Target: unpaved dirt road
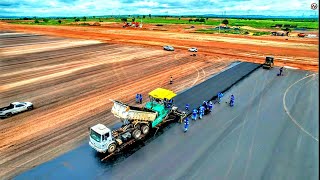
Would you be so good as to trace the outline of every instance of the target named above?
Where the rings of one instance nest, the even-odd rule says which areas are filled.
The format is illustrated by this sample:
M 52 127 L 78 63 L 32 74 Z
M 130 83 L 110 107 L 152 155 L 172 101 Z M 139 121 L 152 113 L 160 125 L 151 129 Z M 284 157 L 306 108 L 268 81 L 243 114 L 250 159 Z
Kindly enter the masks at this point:
M 1 70 L 0 79 L 0 93 L 1 97 L 0 106 L 5 106 L 12 101 L 30 101 L 34 103 L 35 109 L 29 112 L 22 113 L 0 121 L 0 176 L 6 178 L 46 161 L 73 148 L 87 136 L 87 128 L 97 123 L 109 124 L 114 122 L 114 117 L 110 116 L 111 98 L 132 103 L 136 93 L 142 93 L 146 100 L 148 92 L 158 87 L 165 87 L 177 92 L 183 90 L 203 81 L 214 73 L 218 72 L 232 62 L 231 58 L 220 56 L 210 56 L 200 55 L 195 57 L 184 51 L 168 52 L 161 49 L 152 49 L 144 47 L 102 43 L 96 40 L 57 39 L 44 36 L 29 36 L 32 42 L 23 45 L 18 34 L 14 35 L 2 33 L 0 37 L 3 44 L 1 48 L 0 66 Z M 170 75 L 174 77 L 174 85 L 169 85 Z M 17 42 L 19 46 L 13 46 Z M 22 37 L 27 41 L 27 37 Z M 16 42 L 11 39 L 16 38 Z
M 10 24 L 0 22 L 0 56 L 0 106 L 4 106 L 13 101 L 32 101 L 35 105 L 35 110 L 20 114 L 8 119 L 0 121 L 0 176 L 6 178 L 11 177 L 29 168 L 51 159 L 73 148 L 87 136 L 87 127 L 97 123 L 111 124 L 115 120 L 109 112 L 111 105 L 109 99 L 116 99 L 127 102 L 133 103 L 135 93 L 142 93 L 145 98 L 148 92 L 158 87 L 163 87 L 178 92 L 203 81 L 214 73 L 218 72 L 233 61 L 238 60 L 262 63 L 266 55 L 272 55 L 276 57 L 276 65 L 286 65 L 314 71 L 318 71 L 318 40 L 290 38 L 287 40 L 279 38 L 272 39 L 268 37 L 248 37 L 210 35 L 165 31 L 161 32 L 157 31 L 103 27 L 49 26 L 29 26 Z M 196 57 L 190 56 L 186 49 L 193 46 L 197 47 L 200 51 Z M 171 44 L 176 47 L 176 52 L 169 52 L 163 51 L 161 46 Z M 174 85 L 167 85 L 171 74 L 174 79 Z M 13 30 L 18 32 L 15 34 L 9 34 Z
M 52 35 L 60 37 L 69 37 L 94 40 L 99 40 L 110 43 L 125 44 L 138 44 L 136 45 L 158 48 L 161 46 L 169 44 L 181 50 L 186 50 L 191 47 L 197 47 L 200 54 L 221 55 L 229 56 L 235 59 L 240 59 L 244 61 L 255 62 L 259 63 L 264 62 L 264 57 L 270 55 L 275 56 L 275 65 L 280 66 L 289 64 L 292 66 L 306 70 L 318 71 L 318 54 L 319 50 L 318 46 L 319 42 L 318 38 L 279 37 L 269 36 L 258 37 L 234 35 L 202 34 L 176 31 L 177 26 L 168 27 L 165 31 L 156 31 L 145 28 L 141 29 L 137 28 L 123 28 L 118 24 L 113 23 L 103 27 L 95 26 L 88 27 L 74 26 L 49 26 L 8 24 L 4 22 L 0 22 L 0 29 L 8 29 L 34 33 Z

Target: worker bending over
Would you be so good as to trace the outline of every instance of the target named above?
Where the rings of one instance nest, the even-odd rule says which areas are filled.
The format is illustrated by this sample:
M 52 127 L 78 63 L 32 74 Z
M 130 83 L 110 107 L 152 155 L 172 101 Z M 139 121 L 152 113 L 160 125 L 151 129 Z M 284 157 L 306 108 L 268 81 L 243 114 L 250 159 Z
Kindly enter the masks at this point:
M 219 92 L 217 96 L 218 100 L 219 105 L 221 102 L 221 98 L 223 97 L 223 93 Z
M 283 68 L 285 67 L 281 67 L 279 70 L 279 72 L 278 76 L 282 76 L 283 74 L 282 75 L 283 71 Z

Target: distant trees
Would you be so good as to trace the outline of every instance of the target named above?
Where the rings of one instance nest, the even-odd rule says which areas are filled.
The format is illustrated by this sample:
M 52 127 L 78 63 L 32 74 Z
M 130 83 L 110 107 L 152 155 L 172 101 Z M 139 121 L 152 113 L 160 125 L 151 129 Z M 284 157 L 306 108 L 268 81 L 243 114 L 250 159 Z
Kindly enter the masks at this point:
M 200 18 L 199 20 L 198 18 L 198 22 L 205 22 L 205 19 L 204 18 Z
M 135 18 L 132 18 L 132 22 L 135 22 Z
M 81 20 L 79 18 L 74 18 L 76 19 L 73 21 L 78 22 Z
M 127 18 L 121 18 L 122 23 L 123 22 L 127 22 Z
M 151 18 L 151 14 L 149 14 L 149 18 Z
M 190 19 L 188 20 L 190 24 L 191 21 L 198 22 L 205 22 L 205 19 L 203 18 L 199 18 L 201 19 L 197 18 L 195 19 Z
M 44 17 L 43 22 L 48 23 L 49 21 L 50 20 L 45 18 Z
M 229 23 L 227 19 L 224 19 L 222 22 L 222 24 L 225 24 L 227 26 Z
M 63 22 L 59 19 L 58 22 L 60 24 Z
M 83 21 L 86 21 L 87 19 L 87 17 L 85 15 L 83 18 Z
M 39 23 L 38 19 L 35 19 L 34 23 Z
M 145 19 L 145 17 L 147 16 L 143 15 L 143 19 Z

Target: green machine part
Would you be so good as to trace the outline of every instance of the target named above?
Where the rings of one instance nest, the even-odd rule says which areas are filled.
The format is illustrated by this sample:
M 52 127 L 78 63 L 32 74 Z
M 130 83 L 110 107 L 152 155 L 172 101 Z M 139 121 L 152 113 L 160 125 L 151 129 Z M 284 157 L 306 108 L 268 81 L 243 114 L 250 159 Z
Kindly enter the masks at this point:
M 160 104 L 156 102 L 148 102 L 147 104 L 146 102 L 145 108 L 147 108 L 155 111 L 158 112 L 158 116 L 152 123 L 152 128 L 156 127 L 157 125 L 163 121 L 163 120 L 167 115 L 170 111 L 168 108 L 167 110 L 163 104 Z

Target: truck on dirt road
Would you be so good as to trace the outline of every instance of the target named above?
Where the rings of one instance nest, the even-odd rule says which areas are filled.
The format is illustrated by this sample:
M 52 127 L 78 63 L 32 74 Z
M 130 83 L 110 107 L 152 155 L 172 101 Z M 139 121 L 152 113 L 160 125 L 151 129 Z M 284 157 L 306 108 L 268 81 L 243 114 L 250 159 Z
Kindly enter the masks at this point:
M 10 117 L 14 114 L 16 114 L 25 111 L 32 110 L 33 108 L 33 104 L 30 102 L 11 102 L 9 106 L 0 108 L 0 117 L 1 119 L 5 118 L 9 118 Z
M 119 152 L 127 146 L 143 138 L 149 133 L 151 129 L 159 129 L 163 123 L 167 122 L 182 121 L 187 115 L 184 111 L 180 111 L 177 107 L 173 105 L 173 98 L 177 95 L 173 92 L 162 88 L 157 88 L 149 93 L 150 102 L 149 100 L 144 107 L 137 107 L 126 104 L 116 100 L 112 100 L 114 104 L 111 110 L 115 117 L 120 118 L 122 125 L 118 128 L 113 130 L 109 128 L 102 124 L 98 124 L 90 128 L 89 145 L 98 152 L 102 153 L 106 153 L 108 155 L 101 160 L 104 160 L 118 152 Z

